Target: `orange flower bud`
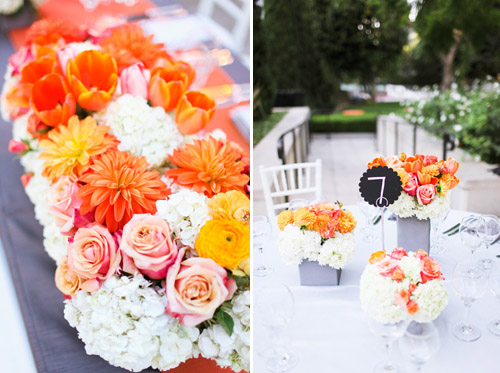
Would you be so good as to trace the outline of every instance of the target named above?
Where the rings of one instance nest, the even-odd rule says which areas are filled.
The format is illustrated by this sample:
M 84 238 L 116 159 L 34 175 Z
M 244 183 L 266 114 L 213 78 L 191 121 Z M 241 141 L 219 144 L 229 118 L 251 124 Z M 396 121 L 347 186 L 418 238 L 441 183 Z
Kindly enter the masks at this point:
M 187 135 L 194 134 L 206 127 L 215 113 L 216 107 L 215 101 L 203 93 L 196 91 L 188 91 L 181 99 L 177 108 L 176 115 L 176 121 L 179 129 L 182 134 Z
M 149 86 L 149 97 L 152 105 L 155 106 L 163 107 L 166 112 L 174 110 L 177 106 L 186 89 L 188 79 L 187 75 L 182 72 L 176 70 L 163 68 L 157 68 L 153 70 Z

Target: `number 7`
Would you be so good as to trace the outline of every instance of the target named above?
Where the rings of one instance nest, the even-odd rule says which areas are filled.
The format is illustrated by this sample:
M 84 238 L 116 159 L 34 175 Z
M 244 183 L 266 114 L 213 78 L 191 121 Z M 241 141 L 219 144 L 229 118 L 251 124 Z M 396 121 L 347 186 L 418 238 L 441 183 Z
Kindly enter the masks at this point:
M 381 191 L 380 196 L 376 201 L 377 206 L 380 207 L 385 207 L 389 205 L 388 199 L 384 197 L 385 185 L 386 176 L 381 176 L 379 177 L 368 177 L 367 180 L 380 180 L 382 181 L 381 186 Z

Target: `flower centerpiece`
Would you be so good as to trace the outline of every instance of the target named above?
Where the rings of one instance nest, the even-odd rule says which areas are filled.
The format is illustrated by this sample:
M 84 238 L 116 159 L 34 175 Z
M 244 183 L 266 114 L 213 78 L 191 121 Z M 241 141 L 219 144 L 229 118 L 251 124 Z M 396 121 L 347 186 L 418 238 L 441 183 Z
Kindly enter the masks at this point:
M 459 184 L 459 180 L 455 175 L 460 164 L 453 159 L 439 160 L 436 156 L 419 154 L 409 157 L 402 153 L 398 156 L 390 156 L 386 158 L 378 157 L 368 164 L 368 168 L 380 166 L 386 166 L 395 170 L 401 178 L 403 189 L 398 199 L 388 209 L 398 216 L 398 245 L 412 250 L 423 249 L 429 253 L 430 245 L 430 219 L 437 218 L 443 215 L 450 207 L 450 200 L 449 191 Z
M 354 255 L 355 250 L 353 230 L 357 224 L 351 212 L 347 210 L 343 210 L 340 202 L 333 203 L 329 202 L 321 202 L 309 206 L 300 208 L 295 211 L 287 210 L 280 213 L 277 220 L 280 231 L 278 247 L 282 258 L 285 263 L 299 265 L 301 285 L 339 285 L 341 270 Z
M 379 251 L 372 254 L 360 280 L 360 297 L 363 310 L 372 318 L 382 324 L 393 324 L 408 318 L 418 322 L 429 322 L 437 318 L 447 305 L 448 301 L 448 294 L 443 282 L 443 278 L 440 265 L 423 250 L 417 250 L 417 252 L 407 252 L 402 248 L 395 248 L 389 255 L 384 251 Z
M 200 356 L 214 360 L 222 367 L 230 367 L 235 371 L 248 370 L 250 360 L 249 203 L 248 192 L 249 159 L 240 146 L 220 135 L 202 132 L 215 112 L 215 101 L 201 92 L 189 90 L 195 74 L 191 66 L 170 56 L 162 44 L 154 44 L 138 25 L 126 24 L 97 33 L 62 21 L 45 20 L 35 23 L 28 32 L 26 44 L 9 59 L 2 95 L 2 116 L 13 121 L 13 136 L 9 149 L 18 154 L 27 173 L 21 177 L 27 194 L 35 206 L 35 214 L 43 228 L 45 250 L 58 263 L 54 281 L 66 299 L 64 315 L 72 327 L 76 328 L 88 354 L 98 355 L 113 365 L 137 372 L 149 367 L 168 370 L 191 358 Z

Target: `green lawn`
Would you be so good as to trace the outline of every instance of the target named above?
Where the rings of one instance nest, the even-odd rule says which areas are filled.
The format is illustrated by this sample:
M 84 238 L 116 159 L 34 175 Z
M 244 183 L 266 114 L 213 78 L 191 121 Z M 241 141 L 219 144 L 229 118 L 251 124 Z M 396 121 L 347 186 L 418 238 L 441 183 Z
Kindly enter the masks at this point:
M 260 140 L 265 137 L 284 116 L 286 114 L 286 110 L 285 112 L 274 112 L 267 118 L 263 120 L 258 121 L 254 121 L 253 126 L 253 146 L 257 145 Z
M 313 114 L 310 121 L 310 128 L 312 132 L 375 132 L 376 128 L 376 119 L 378 115 L 394 113 L 400 115 L 404 115 L 404 108 L 397 103 L 369 103 L 349 106 L 344 108 L 340 111 L 327 114 Z M 342 114 L 343 110 L 362 110 L 366 112 L 361 115 L 357 115 L 347 116 Z

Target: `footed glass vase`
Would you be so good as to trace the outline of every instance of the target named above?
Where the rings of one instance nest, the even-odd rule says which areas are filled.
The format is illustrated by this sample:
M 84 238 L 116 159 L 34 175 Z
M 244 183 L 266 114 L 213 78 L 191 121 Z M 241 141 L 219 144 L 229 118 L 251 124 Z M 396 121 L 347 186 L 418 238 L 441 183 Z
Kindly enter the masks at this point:
M 302 286 L 339 286 L 340 280 L 342 270 L 333 268 L 327 265 L 321 265 L 316 261 L 310 261 L 305 258 L 299 266 L 300 281 Z
M 398 247 L 401 247 L 408 251 L 412 251 L 416 252 L 418 249 L 422 249 L 428 254 L 430 254 L 430 240 L 431 224 L 430 219 L 422 220 L 417 219 L 416 217 L 404 218 L 397 217 L 397 243 Z

